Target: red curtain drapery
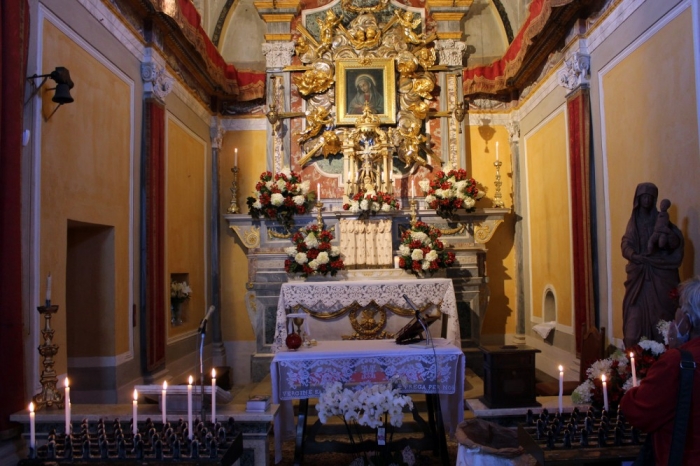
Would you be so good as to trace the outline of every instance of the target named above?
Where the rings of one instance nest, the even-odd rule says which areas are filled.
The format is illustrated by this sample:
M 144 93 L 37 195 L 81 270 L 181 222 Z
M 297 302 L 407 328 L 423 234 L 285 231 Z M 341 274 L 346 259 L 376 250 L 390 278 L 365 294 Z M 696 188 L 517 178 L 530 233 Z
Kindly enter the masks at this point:
M 11 426 L 8 415 L 27 407 L 29 400 L 25 399 L 22 318 L 22 297 L 21 178 L 23 99 L 26 75 L 29 22 L 29 8 L 26 0 L 0 2 L 0 147 L 0 259 L 0 336 L 0 354 L 5 354 L 0 363 L 0 372 L 11 378 L 12 382 L 0 385 L 0 432 L 7 431 Z

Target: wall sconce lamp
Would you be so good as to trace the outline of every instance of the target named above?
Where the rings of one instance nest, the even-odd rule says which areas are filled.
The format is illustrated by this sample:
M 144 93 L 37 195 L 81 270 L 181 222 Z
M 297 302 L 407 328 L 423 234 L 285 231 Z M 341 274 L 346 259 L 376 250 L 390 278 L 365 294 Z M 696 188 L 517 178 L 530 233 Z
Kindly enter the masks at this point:
M 25 105 L 35 96 L 46 82 L 49 77 L 56 82 L 56 87 L 49 90 L 55 90 L 55 93 L 52 99 L 52 101 L 58 104 L 53 111 L 48 117 L 44 117 L 47 122 L 61 105 L 73 102 L 74 100 L 70 93 L 70 89 L 74 88 L 74 84 L 70 77 L 69 70 L 64 67 L 57 67 L 54 71 L 49 74 L 39 75 L 34 75 L 27 78 L 33 89 L 32 93 L 27 101 Z M 34 80 L 38 78 L 44 78 L 37 87 Z

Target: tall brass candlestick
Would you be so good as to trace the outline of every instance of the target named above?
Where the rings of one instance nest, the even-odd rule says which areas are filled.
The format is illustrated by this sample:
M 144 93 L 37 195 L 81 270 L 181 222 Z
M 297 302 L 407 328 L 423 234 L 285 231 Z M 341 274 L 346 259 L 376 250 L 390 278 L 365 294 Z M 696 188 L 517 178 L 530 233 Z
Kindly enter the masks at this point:
M 62 408 L 64 404 L 63 394 L 57 390 L 56 385 L 58 379 L 54 370 L 54 362 L 53 357 L 58 353 L 58 346 L 52 343 L 54 332 L 50 323 L 52 315 L 58 311 L 59 306 L 55 305 L 50 305 L 50 301 L 47 300 L 47 306 L 38 306 L 37 310 L 45 317 L 45 325 L 41 332 L 44 339 L 44 344 L 40 345 L 38 349 L 40 354 L 43 358 L 44 369 L 41 375 L 40 380 L 43 390 L 32 399 L 39 410 L 44 406 L 51 407 L 55 404 L 58 408 Z
M 238 188 L 237 184 L 238 172 L 239 170 L 237 166 L 235 166 L 230 170 L 233 172 L 233 176 L 232 185 L 230 189 L 232 197 L 228 208 L 227 213 L 233 214 L 240 213 L 240 210 L 237 204 L 237 188 Z
M 502 184 L 501 179 L 500 172 L 500 168 L 502 164 L 498 159 L 493 163 L 496 168 L 496 175 L 494 184 L 496 188 L 495 191 L 493 202 L 494 207 L 500 208 L 504 208 L 504 203 L 502 198 L 501 189 Z

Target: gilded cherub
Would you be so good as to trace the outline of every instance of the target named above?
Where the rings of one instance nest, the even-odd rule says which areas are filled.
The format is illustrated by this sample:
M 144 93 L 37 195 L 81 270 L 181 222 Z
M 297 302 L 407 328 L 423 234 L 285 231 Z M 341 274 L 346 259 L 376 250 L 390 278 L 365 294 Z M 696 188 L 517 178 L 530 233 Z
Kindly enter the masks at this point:
M 333 40 L 335 28 L 340 24 L 341 19 L 331 10 L 327 10 L 325 19 L 317 18 L 317 22 L 320 32 L 320 44 L 318 50 L 318 55 L 321 56 L 324 52 L 330 48 Z
M 301 76 L 293 76 L 292 80 L 297 87 L 299 91 L 304 97 L 312 94 L 316 94 L 324 92 L 332 86 L 333 82 L 333 76 L 325 70 L 321 69 L 313 69 L 305 71 Z
M 416 34 L 413 30 L 421 24 L 422 20 L 420 17 L 413 21 L 413 13 L 409 11 L 402 12 L 396 9 L 395 14 L 396 19 L 403 27 L 404 35 L 407 41 L 415 45 L 424 44 L 425 42 L 422 35 Z
M 306 119 L 307 125 L 304 131 L 300 132 L 298 142 L 300 144 L 319 134 L 319 133 L 323 127 L 332 123 L 334 118 L 329 117 L 329 111 L 323 107 L 315 107 L 306 111 Z

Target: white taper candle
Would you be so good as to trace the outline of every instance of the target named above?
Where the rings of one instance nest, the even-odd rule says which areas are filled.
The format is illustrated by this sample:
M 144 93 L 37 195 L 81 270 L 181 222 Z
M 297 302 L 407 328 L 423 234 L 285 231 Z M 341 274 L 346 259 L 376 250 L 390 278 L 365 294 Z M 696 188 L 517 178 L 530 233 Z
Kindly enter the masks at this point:
M 167 401 L 166 403 L 167 395 L 167 381 L 163 381 L 162 398 L 162 422 L 164 426 L 167 421 Z
M 608 399 L 607 389 L 606 376 L 602 374 L 601 378 L 602 382 L 602 387 L 604 403 L 604 408 L 607 412 L 609 410 Z
M 563 384 L 564 376 L 563 367 L 564 366 L 560 365 L 558 366 L 559 372 L 559 390 L 558 403 L 559 413 L 563 413 Z
M 67 376 L 64 381 L 65 387 L 64 401 L 65 413 L 65 429 L 66 435 L 70 435 L 71 431 L 71 417 L 70 394 L 70 389 L 69 380 Z
M 29 445 L 31 449 L 35 449 L 36 445 L 35 419 L 35 415 L 34 406 L 33 402 L 30 402 L 29 407 L 30 429 L 30 445 Z
M 133 419 L 132 432 L 135 436 L 138 432 L 137 423 L 138 401 L 138 393 L 136 389 L 134 389 L 133 396 L 133 409 L 132 417 Z
M 632 375 L 633 387 L 636 387 L 637 385 L 636 367 L 635 362 L 634 353 L 630 351 L 630 363 L 632 371 Z
M 189 375 L 187 391 L 188 415 L 188 437 L 191 441 L 193 437 L 193 412 L 192 399 L 193 377 Z
M 211 416 L 211 421 L 214 426 L 216 422 L 216 370 L 212 367 L 212 378 L 211 385 L 212 389 L 211 400 L 211 407 L 212 411 Z

